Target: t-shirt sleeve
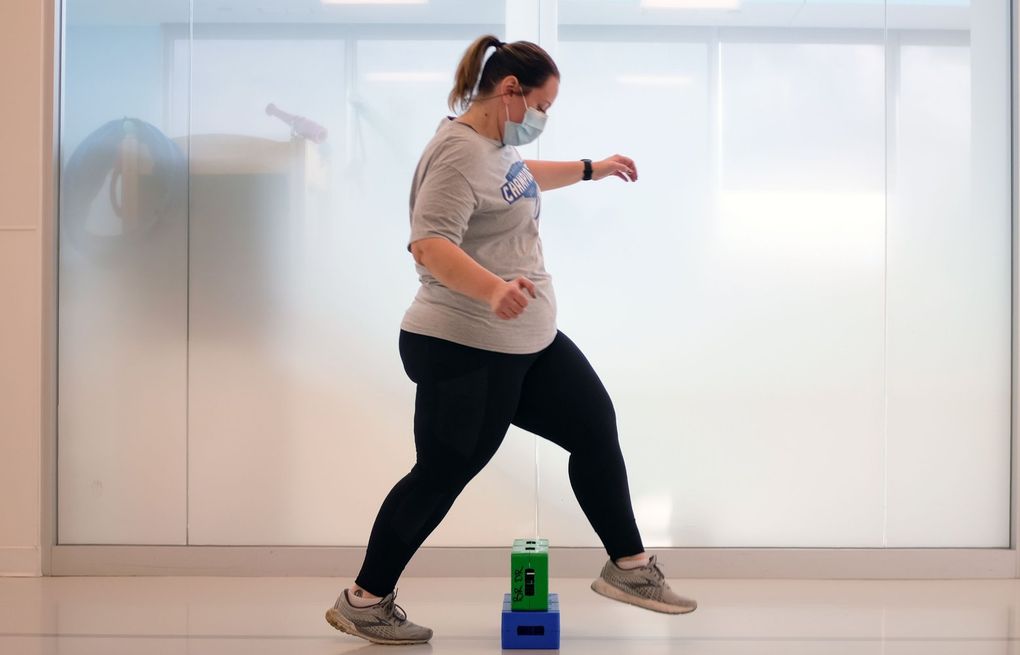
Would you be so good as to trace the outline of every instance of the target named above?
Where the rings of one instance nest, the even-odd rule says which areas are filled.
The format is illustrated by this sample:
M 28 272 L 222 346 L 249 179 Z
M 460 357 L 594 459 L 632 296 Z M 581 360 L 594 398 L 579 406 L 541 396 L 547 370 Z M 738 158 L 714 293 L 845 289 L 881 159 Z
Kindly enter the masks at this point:
M 435 237 L 444 238 L 459 246 L 467 229 L 469 220 L 477 206 L 477 198 L 468 181 L 456 167 L 446 162 L 438 162 L 427 170 L 415 198 L 411 213 L 411 232 L 408 248 L 416 241 L 426 238 Z

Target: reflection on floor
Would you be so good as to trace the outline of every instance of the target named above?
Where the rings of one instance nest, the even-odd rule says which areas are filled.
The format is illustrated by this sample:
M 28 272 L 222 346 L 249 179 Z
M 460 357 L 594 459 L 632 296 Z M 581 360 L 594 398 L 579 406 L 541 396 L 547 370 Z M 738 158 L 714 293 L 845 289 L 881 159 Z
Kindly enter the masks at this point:
M 349 580 L 322 578 L 106 577 L 0 578 L 0 655 L 337 655 L 345 653 L 464 654 L 500 652 L 500 610 L 505 580 L 500 578 L 403 578 L 397 599 L 413 621 L 434 628 L 435 636 L 429 645 L 396 647 L 376 646 L 333 630 L 322 616 Z M 1020 655 L 1015 630 L 1020 602 L 1020 581 L 853 581 L 671 580 L 673 588 L 700 601 L 698 611 L 684 616 L 661 615 L 611 601 L 591 592 L 587 579 L 551 579 L 551 590 L 560 593 L 562 620 L 561 653 L 603 654 L 763 655 L 767 654 L 940 655 Z

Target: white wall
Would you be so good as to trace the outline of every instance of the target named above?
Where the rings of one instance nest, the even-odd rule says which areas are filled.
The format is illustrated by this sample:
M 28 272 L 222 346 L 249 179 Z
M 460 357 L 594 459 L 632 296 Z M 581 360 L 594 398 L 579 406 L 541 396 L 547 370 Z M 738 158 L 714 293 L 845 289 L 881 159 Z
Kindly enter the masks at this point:
M 41 575 L 47 567 L 50 513 L 42 509 L 52 498 L 52 480 L 44 472 L 50 453 L 48 434 L 52 436 L 50 375 L 43 374 L 52 369 L 52 295 L 49 286 L 54 279 L 46 267 L 54 262 L 45 253 L 52 245 L 52 191 L 45 183 L 52 161 L 52 121 L 53 10 L 49 3 L 35 0 L 8 0 L 0 5 L 0 88 L 4 88 L 3 119 L 0 123 L 0 140 L 4 145 L 4 156 L 0 161 L 0 285 L 0 575 Z

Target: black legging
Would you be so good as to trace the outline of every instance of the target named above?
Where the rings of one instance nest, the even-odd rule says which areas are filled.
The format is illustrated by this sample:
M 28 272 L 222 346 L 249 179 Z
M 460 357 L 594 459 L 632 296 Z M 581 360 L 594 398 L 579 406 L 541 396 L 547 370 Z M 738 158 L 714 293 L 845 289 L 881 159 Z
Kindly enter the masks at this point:
M 445 516 L 462 490 L 496 453 L 511 423 L 557 444 L 570 453 L 568 471 L 571 485 L 580 505 L 613 560 L 644 551 L 632 508 L 624 460 L 619 445 L 614 408 L 607 392 L 591 365 L 573 342 L 560 331 L 551 345 L 536 354 L 513 355 L 472 348 L 437 338 L 401 331 L 399 345 L 405 372 L 417 386 L 414 421 L 417 464 L 393 488 L 381 506 L 370 535 L 366 557 L 355 583 L 375 595 L 384 596 L 392 591 L 407 562 Z

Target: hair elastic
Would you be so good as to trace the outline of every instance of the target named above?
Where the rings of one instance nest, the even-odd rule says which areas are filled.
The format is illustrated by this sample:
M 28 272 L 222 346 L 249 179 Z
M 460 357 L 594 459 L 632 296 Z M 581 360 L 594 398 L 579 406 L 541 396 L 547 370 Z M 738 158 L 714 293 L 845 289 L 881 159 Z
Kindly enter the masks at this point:
M 505 43 L 499 41 L 498 45 L 491 45 L 487 48 L 481 64 L 477 80 L 472 90 L 471 97 L 472 101 L 477 96 L 482 75 L 486 64 L 491 56 Z

